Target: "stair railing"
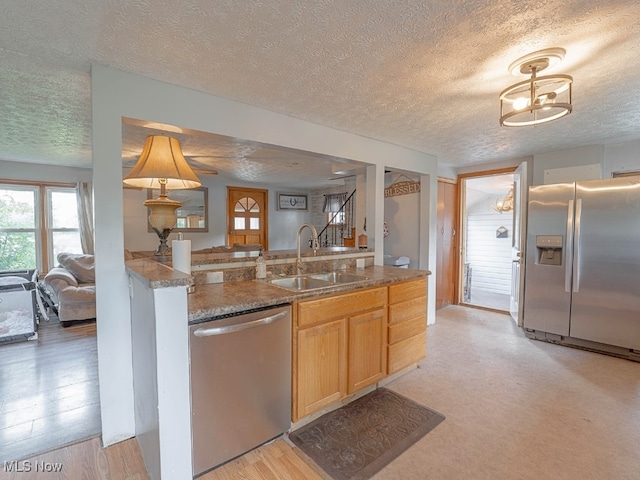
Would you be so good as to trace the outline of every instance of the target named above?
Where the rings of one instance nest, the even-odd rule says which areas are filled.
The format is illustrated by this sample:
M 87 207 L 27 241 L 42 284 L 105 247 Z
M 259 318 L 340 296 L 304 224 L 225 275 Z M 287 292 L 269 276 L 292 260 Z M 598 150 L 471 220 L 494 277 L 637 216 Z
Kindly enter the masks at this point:
M 344 246 L 355 246 L 355 217 L 354 213 L 355 207 L 355 193 L 355 189 L 346 199 L 337 212 L 334 212 L 331 218 L 318 235 L 321 247 Z

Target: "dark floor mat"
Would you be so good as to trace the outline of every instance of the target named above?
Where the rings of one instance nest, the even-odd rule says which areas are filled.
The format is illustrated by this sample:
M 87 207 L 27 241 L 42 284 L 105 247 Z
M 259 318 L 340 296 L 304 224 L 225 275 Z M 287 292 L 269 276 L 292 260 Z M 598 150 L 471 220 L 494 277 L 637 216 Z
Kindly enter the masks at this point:
M 326 414 L 289 435 L 290 440 L 335 480 L 365 480 L 371 477 L 444 420 L 444 416 L 386 388 L 380 388 L 338 409 Z

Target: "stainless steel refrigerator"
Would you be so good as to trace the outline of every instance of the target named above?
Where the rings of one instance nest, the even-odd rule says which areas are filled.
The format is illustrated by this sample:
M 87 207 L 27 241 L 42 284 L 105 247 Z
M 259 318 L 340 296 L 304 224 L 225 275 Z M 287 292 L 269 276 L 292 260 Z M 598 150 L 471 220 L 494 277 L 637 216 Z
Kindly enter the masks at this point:
M 610 179 L 529 187 L 524 305 L 524 327 L 527 337 L 597 350 L 640 360 L 640 179 L 632 177 Z

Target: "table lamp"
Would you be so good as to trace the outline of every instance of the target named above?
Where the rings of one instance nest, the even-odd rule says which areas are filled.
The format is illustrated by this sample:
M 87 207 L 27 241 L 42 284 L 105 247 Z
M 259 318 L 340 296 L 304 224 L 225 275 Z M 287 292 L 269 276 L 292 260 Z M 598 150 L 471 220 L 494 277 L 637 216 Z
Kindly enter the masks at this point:
M 188 164 L 182 153 L 178 139 L 162 135 L 150 135 L 146 139 L 144 148 L 136 164 L 131 171 L 123 180 L 125 184 L 141 188 L 160 189 L 160 195 L 154 199 L 148 199 L 143 203 L 151 210 L 149 222 L 161 241 L 154 255 L 164 256 L 167 252 L 167 238 L 176 224 L 177 218 L 174 211 L 181 207 L 181 202 L 167 198 L 167 190 L 196 188 L 200 186 L 201 182 Z

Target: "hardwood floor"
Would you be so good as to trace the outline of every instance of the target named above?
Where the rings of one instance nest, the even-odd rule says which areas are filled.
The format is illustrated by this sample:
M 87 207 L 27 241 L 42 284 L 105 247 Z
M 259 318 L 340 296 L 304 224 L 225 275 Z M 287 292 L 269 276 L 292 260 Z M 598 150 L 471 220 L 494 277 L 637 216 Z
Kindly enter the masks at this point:
M 22 460 L 53 449 L 99 435 L 101 430 L 98 379 L 96 333 L 96 322 L 83 322 L 64 329 L 54 316 L 50 321 L 40 323 L 38 340 L 9 344 L 0 346 L 0 462 Z
M 130 439 L 106 448 L 101 448 L 99 438 L 94 438 L 87 441 L 69 446 L 21 461 L 0 466 L 0 480 L 27 480 L 49 478 L 61 480 L 149 480 L 136 438 Z M 331 480 L 325 473 L 309 465 L 296 453 L 298 449 L 289 445 L 286 441 L 281 438 L 269 444 L 264 445 L 200 477 L 199 480 Z
M 273 442 L 262 446 L 240 457 L 217 468 L 199 478 L 199 480 L 232 480 L 236 479 L 257 480 L 321 480 L 330 478 L 314 465 L 315 469 L 311 466 L 312 462 L 306 463 L 296 452 L 300 449 L 291 446 L 281 438 Z
M 102 448 L 99 438 L 93 438 L 86 441 L 37 456 L 24 461 L 5 463 L 0 470 L 0 480 L 27 480 L 49 478 L 54 478 L 58 480 L 149 480 L 137 442 L 134 438 L 106 448 Z

